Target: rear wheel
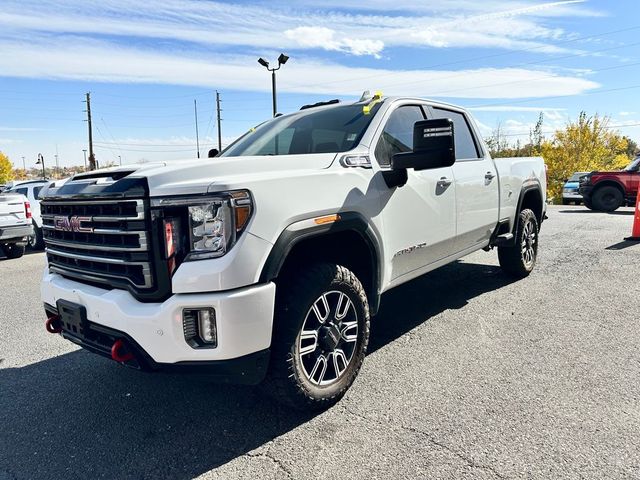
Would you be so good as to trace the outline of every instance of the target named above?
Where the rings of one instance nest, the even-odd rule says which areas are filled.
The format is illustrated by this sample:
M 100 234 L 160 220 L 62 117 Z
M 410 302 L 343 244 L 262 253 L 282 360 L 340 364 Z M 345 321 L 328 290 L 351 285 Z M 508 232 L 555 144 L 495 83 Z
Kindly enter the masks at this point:
M 28 245 L 31 250 L 40 250 L 44 248 L 44 243 L 42 229 L 37 227 L 34 221 L 33 228 L 33 234 L 28 237 L 27 241 Z
M 23 256 L 25 252 L 25 246 L 23 245 L 9 244 L 11 245 L 5 245 L 4 248 L 5 255 L 10 259 L 14 259 L 19 258 Z
M 595 209 L 606 212 L 610 212 L 614 211 L 623 205 L 624 197 L 622 192 L 617 188 L 613 186 L 604 186 L 596 190 L 592 197 L 592 202 Z
M 327 408 L 337 402 L 345 393 L 356 378 L 364 359 L 369 338 L 369 307 L 363 287 L 357 277 L 345 267 L 331 264 L 318 264 L 308 268 L 298 276 L 282 282 L 276 303 L 276 311 L 270 368 L 266 385 L 267 391 L 280 402 L 301 410 L 317 410 Z
M 562 205 L 568 205 L 572 202 L 570 200 L 563 198 L 562 201 Z
M 508 274 L 517 278 L 523 278 L 529 275 L 535 266 L 537 258 L 539 229 L 537 219 L 533 211 L 529 209 L 525 209 L 520 212 L 518 225 L 515 237 L 515 245 L 511 246 L 502 246 L 498 248 L 498 257 L 501 268 Z

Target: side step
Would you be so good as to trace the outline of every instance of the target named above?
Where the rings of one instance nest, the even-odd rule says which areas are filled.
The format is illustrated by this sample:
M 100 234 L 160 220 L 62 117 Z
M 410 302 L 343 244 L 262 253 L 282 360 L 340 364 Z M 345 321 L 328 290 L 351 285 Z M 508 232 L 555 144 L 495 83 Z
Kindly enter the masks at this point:
M 509 232 L 497 236 L 492 243 L 493 246 L 498 246 L 503 245 L 509 243 L 513 241 L 514 237 L 513 233 Z

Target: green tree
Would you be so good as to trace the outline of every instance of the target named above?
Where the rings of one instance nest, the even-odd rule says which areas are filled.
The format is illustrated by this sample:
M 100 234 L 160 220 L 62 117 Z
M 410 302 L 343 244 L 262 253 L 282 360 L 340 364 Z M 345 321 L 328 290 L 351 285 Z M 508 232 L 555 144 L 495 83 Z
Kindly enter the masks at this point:
M 0 184 L 4 184 L 13 179 L 13 168 L 11 163 L 9 159 L 5 154 L 0 151 Z
M 540 150 L 548 169 L 548 197 L 560 198 L 564 181 L 577 171 L 609 170 L 616 170 L 625 166 L 630 161 L 627 152 L 629 140 L 609 128 L 609 117 L 591 116 L 581 111 L 576 121 L 570 121 L 562 130 L 557 130 L 550 140 L 545 140 L 541 145 Z

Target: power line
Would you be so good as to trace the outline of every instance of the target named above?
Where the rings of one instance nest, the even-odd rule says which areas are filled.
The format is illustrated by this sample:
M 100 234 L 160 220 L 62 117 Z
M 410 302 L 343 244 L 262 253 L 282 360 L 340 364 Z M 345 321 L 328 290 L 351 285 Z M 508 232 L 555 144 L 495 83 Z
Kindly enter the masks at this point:
M 447 66 L 463 64 L 465 63 L 511 55 L 518 53 L 524 53 L 549 47 L 546 45 L 503 52 L 453 61 L 439 63 L 421 67 L 421 69 L 425 70 Z M 556 45 L 563 45 L 589 39 L 597 38 L 618 33 L 626 32 L 640 29 L 640 25 L 637 25 L 621 29 L 590 35 L 570 39 L 556 43 Z M 290 84 L 289 87 L 313 87 L 359 80 L 371 79 L 371 75 L 367 75 L 346 79 L 336 80 L 327 82 L 311 84 Z M 403 72 L 389 72 L 389 73 L 377 75 L 376 79 L 381 77 L 394 76 Z
M 608 129 L 617 129 L 621 128 L 630 127 L 640 126 L 640 122 L 633 123 L 614 125 L 603 125 L 599 128 Z M 502 137 L 526 136 L 531 134 L 530 130 L 529 132 L 501 134 L 499 135 Z M 553 134 L 560 129 L 556 129 L 554 130 L 549 130 L 541 132 L 541 133 L 546 135 Z
M 574 54 L 542 60 L 508 65 L 499 68 L 503 69 L 507 69 L 546 63 L 546 62 L 571 58 L 588 56 L 590 54 L 603 52 L 640 45 L 640 42 L 636 42 L 599 50 L 594 50 L 587 53 Z M 424 80 L 417 80 L 419 81 L 401 82 L 387 85 L 388 87 L 412 85 L 413 84 L 424 83 Z M 459 73 L 438 78 L 437 80 L 440 81 L 447 79 L 464 77 L 468 76 L 468 72 L 463 73 Z M 554 76 L 556 74 L 547 74 L 550 76 Z M 590 72 L 599 71 L 597 70 L 590 70 Z M 487 86 L 493 86 L 492 84 Z M 470 88 L 476 88 L 475 86 Z M 453 90 L 454 92 L 458 90 Z
M 473 105 L 466 108 L 474 108 L 494 106 L 511 105 L 515 103 L 525 103 L 538 101 L 546 99 L 566 98 L 571 97 L 578 96 L 575 94 L 569 94 L 563 95 L 547 96 L 517 100 L 513 100 L 505 102 L 481 104 Z M 628 90 L 640 88 L 640 85 L 632 85 L 630 86 L 613 88 L 609 89 L 605 89 L 581 93 L 580 95 L 597 95 L 597 94 Z

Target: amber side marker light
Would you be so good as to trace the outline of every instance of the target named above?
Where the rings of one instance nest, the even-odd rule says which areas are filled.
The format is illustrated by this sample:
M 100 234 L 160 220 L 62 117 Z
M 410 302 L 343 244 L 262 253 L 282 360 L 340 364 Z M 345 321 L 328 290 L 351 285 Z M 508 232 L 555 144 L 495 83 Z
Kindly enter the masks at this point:
M 316 224 L 320 225 L 332 223 L 340 220 L 340 215 L 336 214 L 332 215 L 331 215 L 315 218 L 314 221 Z

